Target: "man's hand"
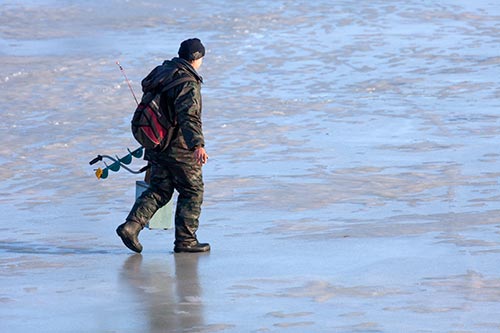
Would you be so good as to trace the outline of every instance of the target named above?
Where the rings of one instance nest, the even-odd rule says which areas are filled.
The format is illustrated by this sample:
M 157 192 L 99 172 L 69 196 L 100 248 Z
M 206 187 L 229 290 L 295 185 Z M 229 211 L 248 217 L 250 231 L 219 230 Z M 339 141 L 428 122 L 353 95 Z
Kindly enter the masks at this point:
M 194 157 L 198 164 L 200 165 L 204 165 L 208 160 L 208 155 L 203 147 L 197 147 L 194 152 Z

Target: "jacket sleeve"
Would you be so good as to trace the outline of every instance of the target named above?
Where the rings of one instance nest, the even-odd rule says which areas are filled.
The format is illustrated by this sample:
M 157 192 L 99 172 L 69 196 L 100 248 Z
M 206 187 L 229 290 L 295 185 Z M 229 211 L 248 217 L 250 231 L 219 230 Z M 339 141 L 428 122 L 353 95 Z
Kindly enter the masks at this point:
M 200 83 L 188 82 L 183 84 L 180 92 L 174 102 L 174 107 L 177 117 L 177 121 L 188 149 L 192 150 L 196 147 L 204 147 L 204 139 L 202 129 L 202 123 L 201 119 L 202 105 L 200 87 Z

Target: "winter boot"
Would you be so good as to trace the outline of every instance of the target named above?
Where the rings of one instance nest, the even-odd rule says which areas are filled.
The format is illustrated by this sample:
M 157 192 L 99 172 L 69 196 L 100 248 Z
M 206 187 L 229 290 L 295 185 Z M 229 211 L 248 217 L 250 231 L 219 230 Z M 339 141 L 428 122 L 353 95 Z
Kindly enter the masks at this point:
M 126 247 L 135 252 L 140 253 L 143 248 L 141 244 L 138 239 L 139 232 L 143 229 L 141 224 L 137 222 L 129 220 L 119 226 L 116 230 L 116 232 L 123 242 Z
M 202 252 L 206 252 L 210 251 L 210 245 L 207 243 L 201 243 L 197 242 L 191 245 L 182 245 L 184 244 L 175 245 L 174 250 L 175 253 L 181 253 L 185 252 L 190 253 Z

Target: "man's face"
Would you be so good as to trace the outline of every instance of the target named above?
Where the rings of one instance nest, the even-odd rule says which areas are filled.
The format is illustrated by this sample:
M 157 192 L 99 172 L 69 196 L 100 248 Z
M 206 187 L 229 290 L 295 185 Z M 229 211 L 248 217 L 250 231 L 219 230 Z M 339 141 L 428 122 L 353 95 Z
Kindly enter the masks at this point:
M 201 66 L 203 61 L 203 57 L 193 61 L 192 63 L 193 69 L 194 67 L 197 71 Z

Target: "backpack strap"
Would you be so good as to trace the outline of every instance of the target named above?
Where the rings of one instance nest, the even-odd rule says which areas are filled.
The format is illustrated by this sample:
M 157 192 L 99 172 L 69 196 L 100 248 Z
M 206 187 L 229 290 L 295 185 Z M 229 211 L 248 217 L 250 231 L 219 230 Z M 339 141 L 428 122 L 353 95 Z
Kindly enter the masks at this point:
M 197 81 L 193 78 L 189 77 L 185 76 L 187 77 L 182 77 L 173 81 L 167 85 L 163 88 L 162 87 L 161 93 L 165 92 L 170 89 L 182 83 L 192 81 L 192 82 L 196 82 Z

